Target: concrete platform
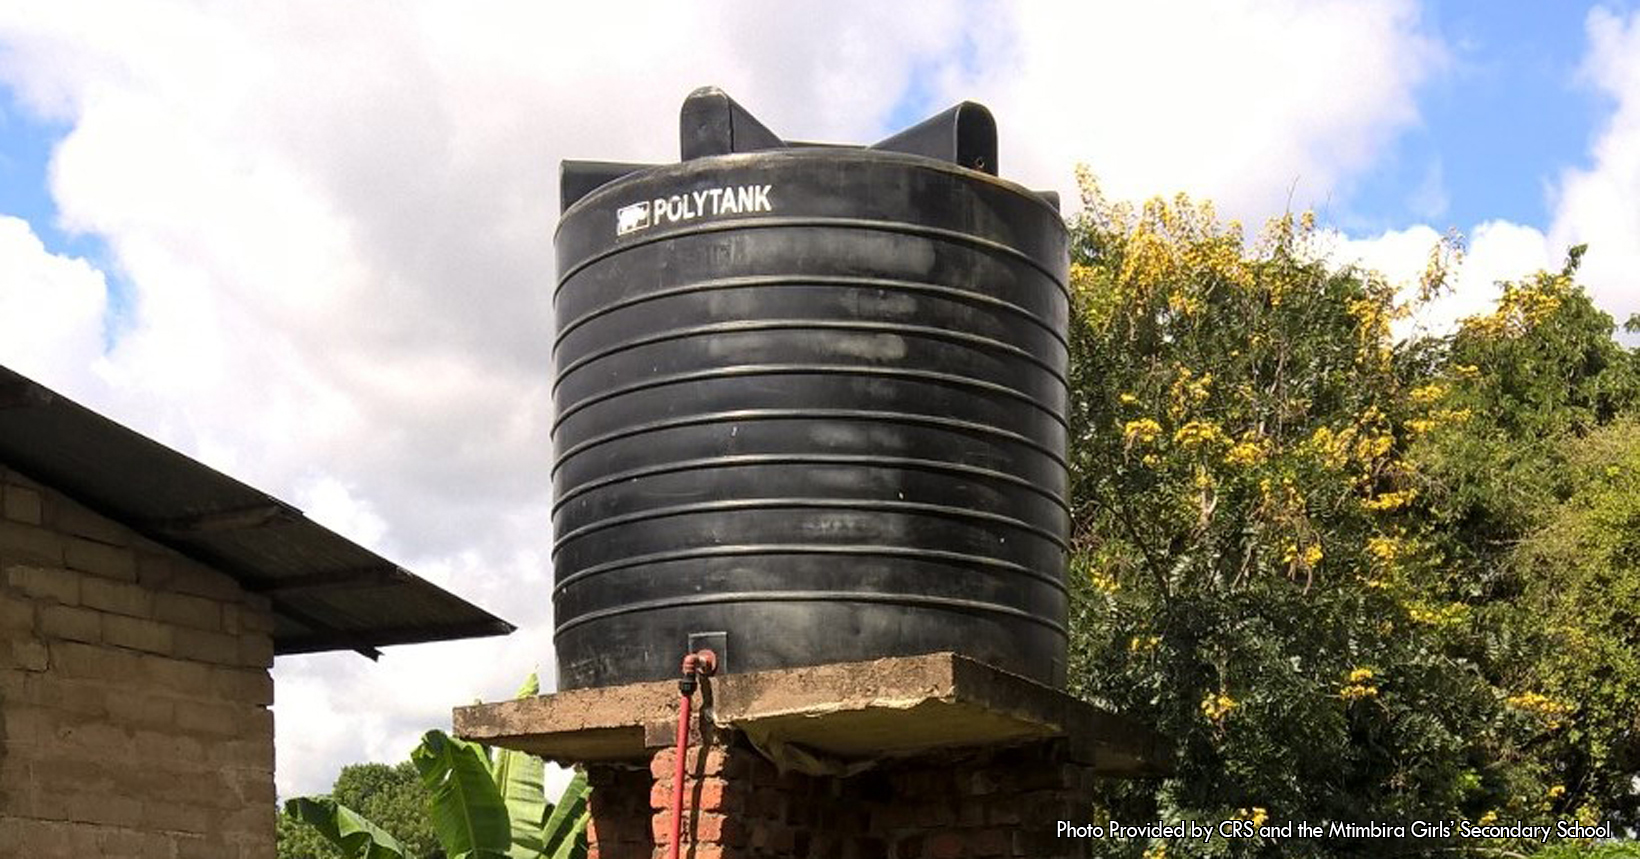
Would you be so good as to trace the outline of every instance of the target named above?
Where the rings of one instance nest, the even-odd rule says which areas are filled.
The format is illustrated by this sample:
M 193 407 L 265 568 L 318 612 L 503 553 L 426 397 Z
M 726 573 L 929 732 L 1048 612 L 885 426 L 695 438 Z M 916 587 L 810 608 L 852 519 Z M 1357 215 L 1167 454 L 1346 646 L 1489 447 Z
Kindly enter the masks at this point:
M 1035 682 L 950 652 L 918 656 L 721 676 L 705 680 L 695 702 L 715 728 L 740 731 L 761 748 L 784 748 L 802 755 L 844 764 L 947 750 L 1002 746 L 1063 737 L 1073 758 L 1109 775 L 1141 775 L 1165 772 L 1171 753 L 1151 730 Z M 606 688 L 573 690 L 534 698 L 456 708 L 452 718 L 457 736 L 490 745 L 523 750 L 561 763 L 644 762 L 654 750 L 675 741 L 677 684 L 670 680 Z

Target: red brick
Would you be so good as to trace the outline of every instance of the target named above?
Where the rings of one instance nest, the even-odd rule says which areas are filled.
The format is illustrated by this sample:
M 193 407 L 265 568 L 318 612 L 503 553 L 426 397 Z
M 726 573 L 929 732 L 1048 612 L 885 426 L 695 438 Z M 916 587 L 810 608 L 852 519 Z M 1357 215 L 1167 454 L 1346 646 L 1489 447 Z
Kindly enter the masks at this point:
M 942 831 L 929 839 L 927 851 L 929 859 L 962 859 L 968 855 L 967 845 L 963 836 L 960 832 L 950 831 Z
M 664 779 L 657 779 L 652 783 L 649 796 L 650 808 L 656 810 L 669 809 L 673 798 L 672 779 L 669 777 Z
M 1000 787 L 1000 782 L 995 772 L 988 769 L 981 768 L 971 772 L 965 780 L 965 786 L 968 792 L 975 795 L 987 795 L 995 793 Z
M 675 750 L 671 748 L 665 748 L 656 752 L 652 757 L 650 763 L 651 776 L 656 780 L 668 778 L 672 776 L 675 765 Z
M 1011 796 L 994 801 L 988 809 L 987 818 L 989 823 L 994 825 L 1017 826 L 1022 823 L 1022 816 L 1018 796 Z
M 740 791 L 735 790 L 733 785 L 721 778 L 709 778 L 698 782 L 696 787 L 688 791 L 687 799 L 691 806 L 704 811 L 736 811 L 743 805 Z
M 929 828 L 953 825 L 956 821 L 956 813 L 952 807 L 951 802 L 943 798 L 930 798 L 924 800 L 918 809 L 917 821 L 919 826 Z
M 722 747 L 701 748 L 697 746 L 689 749 L 686 761 L 686 769 L 689 774 L 696 777 L 718 775 L 724 772 L 727 755 Z
M 988 829 L 976 832 L 971 840 L 974 856 L 985 857 L 1005 856 L 1009 853 L 1010 843 L 1009 831 L 996 829 Z

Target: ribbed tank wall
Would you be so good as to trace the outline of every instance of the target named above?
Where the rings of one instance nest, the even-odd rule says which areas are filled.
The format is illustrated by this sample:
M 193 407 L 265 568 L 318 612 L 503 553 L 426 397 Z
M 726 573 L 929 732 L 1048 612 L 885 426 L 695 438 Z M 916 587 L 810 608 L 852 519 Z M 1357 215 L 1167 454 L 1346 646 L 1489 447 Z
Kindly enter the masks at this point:
M 727 632 L 728 668 L 737 672 L 953 650 L 1048 683 L 1062 683 L 1065 653 L 1067 236 L 1058 212 L 1033 193 L 986 175 L 919 156 L 851 149 L 803 149 L 716 156 L 641 171 L 606 185 L 569 208 L 559 225 L 554 395 L 554 603 L 560 689 L 672 678 L 691 633 Z

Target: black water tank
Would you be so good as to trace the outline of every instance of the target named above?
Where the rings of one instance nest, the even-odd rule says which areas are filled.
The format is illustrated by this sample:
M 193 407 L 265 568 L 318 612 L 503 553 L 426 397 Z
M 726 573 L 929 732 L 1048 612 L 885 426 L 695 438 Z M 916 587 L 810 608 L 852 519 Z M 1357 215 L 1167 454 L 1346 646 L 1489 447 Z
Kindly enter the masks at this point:
M 673 678 L 692 634 L 726 632 L 726 669 L 739 672 L 951 650 L 1054 685 L 1062 684 L 1065 654 L 1067 236 L 1055 199 L 995 178 L 995 127 L 984 108 L 967 103 L 872 148 L 782 142 L 720 91 L 692 94 L 683 111 L 683 163 L 659 166 L 566 161 L 557 238 L 554 459 L 554 601 L 559 689 Z

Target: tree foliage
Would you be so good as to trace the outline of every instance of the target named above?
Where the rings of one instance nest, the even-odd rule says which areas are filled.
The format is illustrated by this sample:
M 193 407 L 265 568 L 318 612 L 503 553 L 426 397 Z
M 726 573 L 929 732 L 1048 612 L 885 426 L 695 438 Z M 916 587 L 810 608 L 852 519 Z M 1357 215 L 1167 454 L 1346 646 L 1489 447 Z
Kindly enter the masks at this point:
M 426 732 L 406 763 L 391 768 L 377 763 L 344 767 L 332 795 L 291 799 L 278 819 L 277 843 L 279 859 L 502 859 L 578 859 L 587 855 L 588 789 L 585 773 L 576 773 L 555 804 L 545 799 L 545 761 L 520 751 L 487 747 L 452 737 L 437 729 Z M 531 672 L 515 695 L 520 699 L 536 696 L 539 690 L 537 674 Z
M 421 859 L 435 859 L 442 856 L 431 822 L 427 814 L 428 796 L 413 765 L 408 760 L 395 766 L 378 763 L 355 764 L 344 766 L 326 798 L 355 811 L 364 818 L 394 835 L 411 856 Z M 305 823 L 280 815 L 278 823 L 279 859 L 344 859 L 343 854 Z
M 1178 771 L 1171 779 L 1112 786 L 1101 801 L 1116 819 L 1490 820 L 1575 816 L 1636 821 L 1628 781 L 1635 773 L 1635 603 L 1613 601 L 1640 586 L 1640 502 L 1624 476 L 1637 452 L 1640 357 L 1612 341 L 1612 325 L 1575 284 L 1576 249 L 1564 270 L 1505 285 L 1495 312 L 1466 320 L 1452 337 L 1396 340 L 1397 323 L 1442 289 L 1459 251 L 1451 239 L 1434 249 L 1422 282 L 1403 289 L 1372 272 L 1330 264 L 1310 215 L 1273 219 L 1255 241 L 1186 197 L 1136 207 L 1107 201 L 1084 175 L 1084 211 L 1072 224 L 1073 690 L 1151 722 L 1178 743 Z M 1382 842 L 1174 845 L 1204 855 L 1345 855 L 1382 853 Z

